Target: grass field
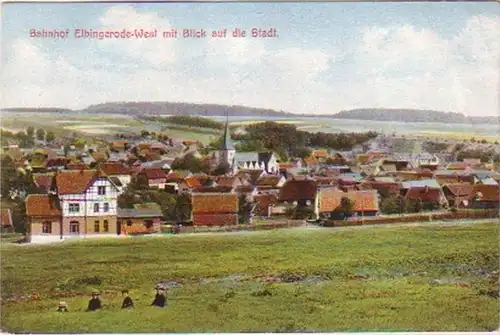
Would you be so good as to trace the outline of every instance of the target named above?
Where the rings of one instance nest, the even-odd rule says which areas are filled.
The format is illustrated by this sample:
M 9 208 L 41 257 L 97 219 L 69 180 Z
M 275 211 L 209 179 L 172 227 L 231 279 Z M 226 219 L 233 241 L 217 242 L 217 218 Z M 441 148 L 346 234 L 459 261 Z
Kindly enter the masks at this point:
M 51 246 L 19 246 L 2 244 L 2 328 L 12 332 L 214 332 L 345 331 L 484 331 L 498 328 L 499 300 L 483 294 L 495 284 L 488 284 L 487 274 L 499 269 L 498 223 L 486 222 L 472 225 L 368 228 L 339 231 L 331 229 L 308 230 L 296 229 L 231 235 L 189 236 L 70 242 Z M 169 289 L 169 308 L 160 310 L 149 307 L 157 282 L 179 282 Z M 97 313 L 84 313 L 91 289 L 101 289 L 104 309 Z M 119 309 L 121 298 L 118 291 L 128 288 L 137 305 L 135 310 L 123 311 Z M 68 302 L 70 312 L 59 314 L 55 310 L 59 300 Z M 267 283 L 255 277 L 260 274 L 267 278 L 281 278 L 282 282 Z M 21 295 L 29 295 L 39 293 L 41 300 L 22 299 Z

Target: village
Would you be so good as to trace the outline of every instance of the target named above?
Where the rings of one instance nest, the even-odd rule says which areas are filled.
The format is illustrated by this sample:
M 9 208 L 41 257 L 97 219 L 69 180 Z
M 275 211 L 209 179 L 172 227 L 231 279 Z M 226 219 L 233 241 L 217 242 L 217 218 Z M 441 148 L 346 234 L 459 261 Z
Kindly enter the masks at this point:
M 238 151 L 227 119 L 218 148 L 209 151 L 193 140 L 175 141 L 166 134 L 152 136 L 146 131 L 140 136 L 115 136 L 101 146 L 70 143 L 51 139 L 50 143 L 38 140 L 30 150 L 13 143 L 3 147 L 2 160 L 3 174 L 7 173 L 9 165 L 22 183 L 13 184 L 2 198 L 25 204 L 25 213 L 13 213 L 15 208 L 2 208 L 2 230 L 8 231 L 21 224 L 14 220 L 23 220 L 27 242 L 47 242 L 87 237 L 118 237 L 180 231 L 191 232 L 200 227 L 248 227 L 270 223 L 289 222 L 296 224 L 339 225 L 419 221 L 427 217 L 449 219 L 498 217 L 500 198 L 500 171 L 492 160 L 485 162 L 481 157 L 458 159 L 456 153 L 428 153 L 419 144 L 410 152 L 397 152 L 389 135 L 380 134 L 349 150 L 343 151 L 311 147 L 307 157 L 290 157 L 285 161 L 274 151 Z

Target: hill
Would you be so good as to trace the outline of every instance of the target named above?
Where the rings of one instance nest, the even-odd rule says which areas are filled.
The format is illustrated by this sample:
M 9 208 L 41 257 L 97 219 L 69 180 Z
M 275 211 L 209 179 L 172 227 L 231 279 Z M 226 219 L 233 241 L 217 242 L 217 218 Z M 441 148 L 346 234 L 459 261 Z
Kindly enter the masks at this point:
M 324 117 L 339 119 L 373 120 L 380 121 L 452 123 L 457 124 L 485 124 L 500 123 L 500 117 L 468 117 L 459 113 L 437 111 L 433 110 L 403 109 L 370 108 L 346 110 L 333 114 L 312 115 L 308 114 L 296 114 L 283 111 L 237 105 L 203 104 L 176 102 L 108 102 L 90 106 L 81 110 L 75 110 L 60 108 L 6 108 L 1 111 L 21 113 L 29 112 L 46 113 L 70 113 L 125 114 L 135 116 L 160 115 L 183 116 L 223 116 L 227 114 L 231 117 L 237 116 L 244 117 L 278 117 L 282 118 L 305 117 L 311 118 Z
M 172 102 L 111 102 L 96 105 L 92 105 L 86 108 L 83 112 L 104 113 L 124 113 L 132 115 L 188 115 L 211 116 L 223 116 L 227 114 L 230 116 L 269 116 L 280 117 L 295 116 L 294 114 L 268 109 L 249 107 L 237 105 L 203 104 Z
M 466 123 L 481 124 L 500 123 L 500 117 L 468 117 L 460 113 L 446 112 L 431 110 L 407 109 L 381 109 L 357 109 L 342 111 L 333 115 L 334 118 L 341 119 L 352 119 L 363 120 L 386 121 L 409 122 L 422 122 L 445 123 Z

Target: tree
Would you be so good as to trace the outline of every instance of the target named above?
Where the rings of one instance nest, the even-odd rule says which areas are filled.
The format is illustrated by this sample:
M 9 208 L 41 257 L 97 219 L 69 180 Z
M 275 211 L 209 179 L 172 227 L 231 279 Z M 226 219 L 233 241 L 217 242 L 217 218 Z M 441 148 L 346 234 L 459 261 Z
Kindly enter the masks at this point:
M 387 214 L 393 214 L 400 213 L 400 208 L 399 199 L 394 196 L 384 197 L 381 203 L 380 209 L 382 213 Z
M 205 162 L 202 163 L 201 160 L 196 157 L 191 153 L 189 153 L 184 156 L 180 158 L 176 158 L 172 163 L 171 168 L 174 170 L 188 170 L 193 173 L 205 172 L 205 173 L 209 172 L 210 168 L 209 163 Z
M 300 148 L 295 148 L 290 151 L 292 151 L 291 154 L 292 156 L 297 157 L 303 159 L 309 157 L 311 154 L 312 150 L 306 147 L 298 147 Z
M 145 130 L 142 130 L 140 134 L 141 137 L 144 138 L 149 137 L 150 135 L 149 131 Z
M 224 175 L 229 173 L 231 170 L 231 169 L 230 165 L 226 162 L 221 162 L 214 170 L 212 174 L 218 176 Z
M 191 218 L 192 206 L 191 198 L 189 194 L 185 193 L 181 193 L 176 196 L 175 217 L 179 222 L 183 222 L 187 221 Z
M 241 194 L 238 199 L 239 210 L 238 211 L 238 222 L 241 224 L 246 224 L 250 222 L 252 207 L 253 209 L 253 205 L 250 201 L 249 203 L 247 196 L 245 194 Z
M 10 198 L 12 194 L 14 194 L 19 187 L 19 174 L 16 168 L 13 160 L 10 156 L 2 155 L 1 162 L 1 192 L 2 198 Z
M 55 140 L 55 135 L 52 131 L 48 131 L 46 135 L 46 141 L 50 143 L 51 142 Z
M 36 138 L 41 141 L 43 141 L 45 138 L 45 134 L 46 134 L 44 129 L 40 128 L 39 127 L 36 131 Z
M 347 218 L 353 215 L 354 211 L 354 201 L 346 197 L 342 197 L 341 200 L 339 209 L 344 218 Z
M 31 127 L 28 127 L 26 131 L 26 135 L 31 138 L 33 138 L 35 133 L 35 131 L 34 127 L 30 126 Z
M 142 190 L 148 190 L 149 188 L 149 182 L 147 178 L 143 173 L 139 173 L 131 182 L 128 186 L 129 189 L 141 191 Z

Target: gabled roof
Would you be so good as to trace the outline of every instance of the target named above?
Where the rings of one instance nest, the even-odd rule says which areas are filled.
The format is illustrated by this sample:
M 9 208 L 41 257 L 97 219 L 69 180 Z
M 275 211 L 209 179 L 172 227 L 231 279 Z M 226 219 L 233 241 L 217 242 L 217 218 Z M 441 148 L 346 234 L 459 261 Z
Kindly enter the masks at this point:
M 45 190 L 47 192 L 50 190 L 53 185 L 54 178 L 55 174 L 53 173 L 45 173 L 41 174 L 33 174 L 33 180 L 36 186 L 41 189 Z
M 120 163 L 105 163 L 100 166 L 100 168 L 105 174 L 109 176 L 124 175 L 129 175 L 131 174 L 131 170 L 122 164 Z
M 443 190 L 444 192 L 448 192 L 451 194 L 456 197 L 465 197 L 470 195 L 473 189 L 473 185 L 468 183 L 454 183 L 452 184 L 447 184 L 443 186 Z
M 76 171 L 70 170 L 72 171 L 62 171 L 56 174 L 55 178 L 56 180 L 57 193 L 62 195 L 67 194 L 80 194 L 84 193 L 92 183 L 92 182 L 98 178 L 98 171 L 94 170 L 84 170 Z
M 358 212 L 369 211 L 379 211 L 378 200 L 378 196 L 377 191 L 373 190 L 343 192 L 333 187 L 329 188 L 321 189 L 318 194 L 319 200 L 319 211 L 322 213 L 329 212 L 333 212 L 339 208 L 343 197 L 347 198 L 354 202 L 354 206 L 353 210 Z
M 254 184 L 255 184 L 258 179 L 263 175 L 265 175 L 265 172 L 261 170 L 244 169 L 240 169 L 236 175 L 237 176 L 242 179 L 248 178 L 251 183 Z
M 265 186 L 276 187 L 277 185 L 283 177 L 282 176 L 272 175 L 264 175 L 257 179 L 256 184 L 258 186 Z
M 167 176 L 163 170 L 156 168 L 148 168 L 141 170 L 140 174 L 141 174 L 145 175 L 148 180 L 157 179 L 165 179 L 168 177 Z
M 279 199 L 281 201 L 291 201 L 312 200 L 316 198 L 317 185 L 314 180 L 304 179 L 306 180 L 289 180 L 281 187 Z
M 62 215 L 59 201 L 57 197 L 50 195 L 37 195 L 31 194 L 26 199 L 26 212 L 27 216 L 53 217 L 57 217 Z
M 442 191 L 439 187 L 439 189 L 427 187 L 423 186 L 424 187 L 413 187 L 408 190 L 405 196 L 406 200 L 419 200 L 423 202 L 439 202 L 441 198 L 442 194 Z
M 71 164 L 66 165 L 66 169 L 69 170 L 84 170 L 89 168 L 88 165 L 87 165 L 83 163 L 69 163 Z
M 232 188 L 234 184 L 235 185 L 237 186 L 241 185 L 241 182 L 239 178 L 234 176 L 227 177 L 225 176 L 221 176 L 216 179 L 216 181 L 217 185 L 221 187 L 228 187 Z
M 238 213 L 238 195 L 230 193 L 211 193 L 205 194 L 194 193 L 192 196 L 192 210 L 193 214 L 212 213 Z
M 193 177 L 189 177 L 184 179 L 184 182 L 188 188 L 198 188 L 202 187 L 202 183 L 201 183 L 199 178 Z

